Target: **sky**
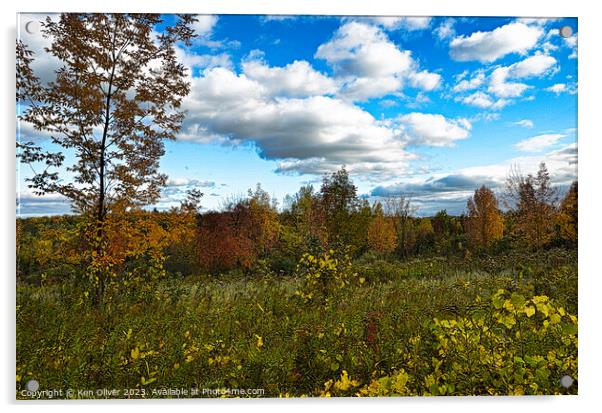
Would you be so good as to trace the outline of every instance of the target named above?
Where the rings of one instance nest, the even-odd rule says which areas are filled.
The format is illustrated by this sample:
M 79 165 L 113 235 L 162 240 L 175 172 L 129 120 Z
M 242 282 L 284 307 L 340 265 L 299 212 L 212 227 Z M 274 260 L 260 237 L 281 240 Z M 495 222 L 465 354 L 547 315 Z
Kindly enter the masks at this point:
M 385 196 L 403 194 L 411 198 L 418 215 L 431 215 L 444 208 L 451 214 L 462 214 L 469 196 L 483 184 L 499 193 L 511 166 L 518 166 L 525 173 L 535 173 L 540 162 L 546 163 L 555 185 L 565 189 L 577 176 L 577 19 L 397 17 L 202 15 L 194 26 L 198 36 L 191 46 L 179 45 L 176 54 L 188 69 L 192 92 L 182 101 L 186 116 L 176 141 L 166 142 L 166 154 L 161 160 L 161 170 L 170 177 L 156 208 L 163 209 L 178 205 L 189 188 L 200 188 L 204 194 L 202 204 L 205 210 L 219 209 L 229 197 L 245 194 L 258 183 L 279 202 L 308 183 L 318 190 L 323 176 L 345 166 L 358 189 L 358 194 L 374 202 Z M 69 202 L 57 195 L 35 196 L 25 182 L 33 174 L 27 165 L 17 165 L 18 216 L 63 214 L 70 212 Z M 43 79 L 51 79 L 59 63 L 42 51 L 48 40 L 20 29 L 21 39 L 36 53 L 33 69 Z M 22 123 L 18 125 L 17 139 L 32 140 L 51 149 L 49 138 Z M 20 28 L 32 20 L 39 20 L 42 15 L 20 15 Z M 570 37 L 561 36 L 561 28 L 570 27 Z

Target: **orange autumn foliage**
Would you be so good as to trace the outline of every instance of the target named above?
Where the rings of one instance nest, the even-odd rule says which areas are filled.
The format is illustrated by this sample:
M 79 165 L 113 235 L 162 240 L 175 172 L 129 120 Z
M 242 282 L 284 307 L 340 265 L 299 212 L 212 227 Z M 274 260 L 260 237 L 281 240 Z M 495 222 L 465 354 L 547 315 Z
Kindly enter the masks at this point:
M 488 188 L 484 186 L 476 190 L 473 196 L 467 203 L 468 215 L 466 223 L 466 229 L 468 237 L 474 246 L 489 247 L 496 241 L 503 237 L 504 227 L 504 222 L 501 212 L 498 207 L 498 202 L 493 192 Z

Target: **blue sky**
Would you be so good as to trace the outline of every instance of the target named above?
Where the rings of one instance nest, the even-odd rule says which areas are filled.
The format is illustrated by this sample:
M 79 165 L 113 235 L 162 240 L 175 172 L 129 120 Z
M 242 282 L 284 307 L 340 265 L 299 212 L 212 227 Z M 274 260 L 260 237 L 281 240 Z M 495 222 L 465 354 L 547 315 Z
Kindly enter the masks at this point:
M 534 172 L 541 161 L 546 162 L 557 185 L 566 186 L 577 177 L 577 19 L 568 19 L 339 17 L 201 15 L 195 27 L 199 36 L 191 47 L 179 46 L 178 56 L 190 70 L 191 92 L 182 105 L 188 113 L 177 141 L 168 143 L 160 167 L 171 179 L 157 208 L 177 205 L 188 188 L 200 187 L 205 194 L 203 204 L 206 209 L 217 209 L 230 196 L 244 193 L 258 183 L 280 201 L 308 182 L 319 188 L 321 176 L 345 164 L 362 195 L 371 199 L 402 193 L 412 198 L 420 215 L 429 215 L 443 208 L 457 215 L 464 210 L 468 196 L 483 183 L 500 192 L 510 165 L 517 165 L 526 173 Z M 17 182 L 21 216 L 66 213 L 70 207 L 58 196 L 34 197 L 24 182 L 32 173 L 22 164 Z M 44 40 L 23 32 L 23 40 L 37 53 L 34 68 L 42 78 L 51 78 L 57 63 L 43 53 Z M 27 125 L 20 125 L 23 137 L 36 135 Z M 559 28 L 571 27 L 571 37 L 560 37 Z M 33 136 L 44 146 L 50 146 L 45 136 Z

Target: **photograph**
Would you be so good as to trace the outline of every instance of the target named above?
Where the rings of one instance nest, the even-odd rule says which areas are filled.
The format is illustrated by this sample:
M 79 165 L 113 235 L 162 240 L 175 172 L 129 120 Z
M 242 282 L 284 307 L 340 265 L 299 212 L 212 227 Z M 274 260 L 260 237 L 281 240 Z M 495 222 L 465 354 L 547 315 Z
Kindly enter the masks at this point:
M 255 14 L 17 13 L 16 30 L 16 176 L 16 222 L 15 329 L 16 404 L 29 400 L 383 397 L 578 395 L 578 17 Z

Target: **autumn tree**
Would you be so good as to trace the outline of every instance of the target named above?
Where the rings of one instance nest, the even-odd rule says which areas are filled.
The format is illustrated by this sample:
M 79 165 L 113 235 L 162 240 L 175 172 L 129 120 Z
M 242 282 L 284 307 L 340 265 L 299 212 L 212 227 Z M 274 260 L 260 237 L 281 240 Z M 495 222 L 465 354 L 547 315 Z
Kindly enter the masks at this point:
M 572 246 L 576 246 L 578 237 L 578 182 L 574 180 L 565 196 L 561 202 L 558 215 L 558 227 L 560 238 Z
M 119 222 L 110 222 L 126 212 L 153 203 L 158 199 L 167 177 L 159 171 L 159 159 L 164 153 L 164 140 L 174 139 L 185 114 L 180 109 L 181 99 L 190 92 L 186 69 L 176 58 L 176 44 L 182 42 L 189 45 L 194 33 L 191 25 L 195 20 L 192 16 L 178 15 L 174 24 L 166 24 L 159 14 L 62 14 L 56 22 L 49 17 L 43 24 L 42 35 L 51 42 L 46 52 L 61 62 L 53 80 L 43 83 L 31 69 L 32 55 L 25 44 L 17 42 L 17 98 L 21 104 L 20 121 L 29 123 L 37 130 L 50 135 L 53 144 L 61 148 L 60 152 L 48 152 L 28 141 L 19 145 L 21 160 L 37 168 L 33 177 L 28 179 L 29 185 L 37 194 L 57 193 L 69 198 L 75 211 L 86 217 L 88 224 L 86 238 L 91 250 L 91 272 L 97 282 L 98 298 L 102 297 L 105 284 L 114 273 L 109 230 L 120 227 Z M 66 164 L 65 150 L 73 153 L 73 163 Z
M 398 250 L 400 255 L 405 257 L 412 253 L 415 246 L 416 239 L 412 217 L 416 213 L 417 209 L 412 204 L 410 198 L 403 194 L 391 195 L 384 199 L 384 213 L 392 218 L 398 242 Z
M 467 208 L 466 231 L 469 239 L 473 245 L 487 248 L 495 242 L 503 237 L 504 227 L 503 217 L 498 206 L 498 201 L 492 190 L 483 186 L 476 190 L 472 198 L 467 201 Z
M 380 203 L 376 203 L 374 210 L 374 217 L 369 226 L 367 235 L 368 243 L 371 249 L 379 253 L 384 254 L 390 253 L 395 250 L 397 242 L 395 228 L 392 219 L 384 216 L 382 205 Z
M 552 186 L 551 179 L 545 163 L 541 163 L 536 175 L 529 174 L 525 176 L 517 168 L 513 168 L 507 179 L 505 193 L 507 205 L 512 208 L 515 221 L 515 233 L 525 246 L 535 249 L 539 249 L 549 244 L 554 235 L 557 210 L 558 196 L 557 188 Z
M 280 229 L 276 201 L 270 197 L 258 182 L 254 190 L 249 189 L 246 203 L 249 209 L 250 219 L 249 237 L 253 244 L 257 256 L 264 258 L 274 247 L 277 242 Z
M 258 184 L 254 190 L 249 190 L 247 197 L 235 197 L 226 202 L 222 212 L 213 212 L 202 214 L 199 218 L 200 224 L 197 229 L 197 251 L 201 267 L 213 273 L 237 268 L 246 271 L 252 268 L 258 259 L 268 258 L 279 240 L 280 228 L 276 202 Z
M 201 268 L 212 273 L 218 273 L 236 268 L 247 269 L 251 267 L 255 259 L 253 245 L 249 235 L 250 216 L 248 208 L 243 204 L 236 204 L 230 210 L 221 212 L 208 212 L 201 216 L 196 238 L 198 259 Z

